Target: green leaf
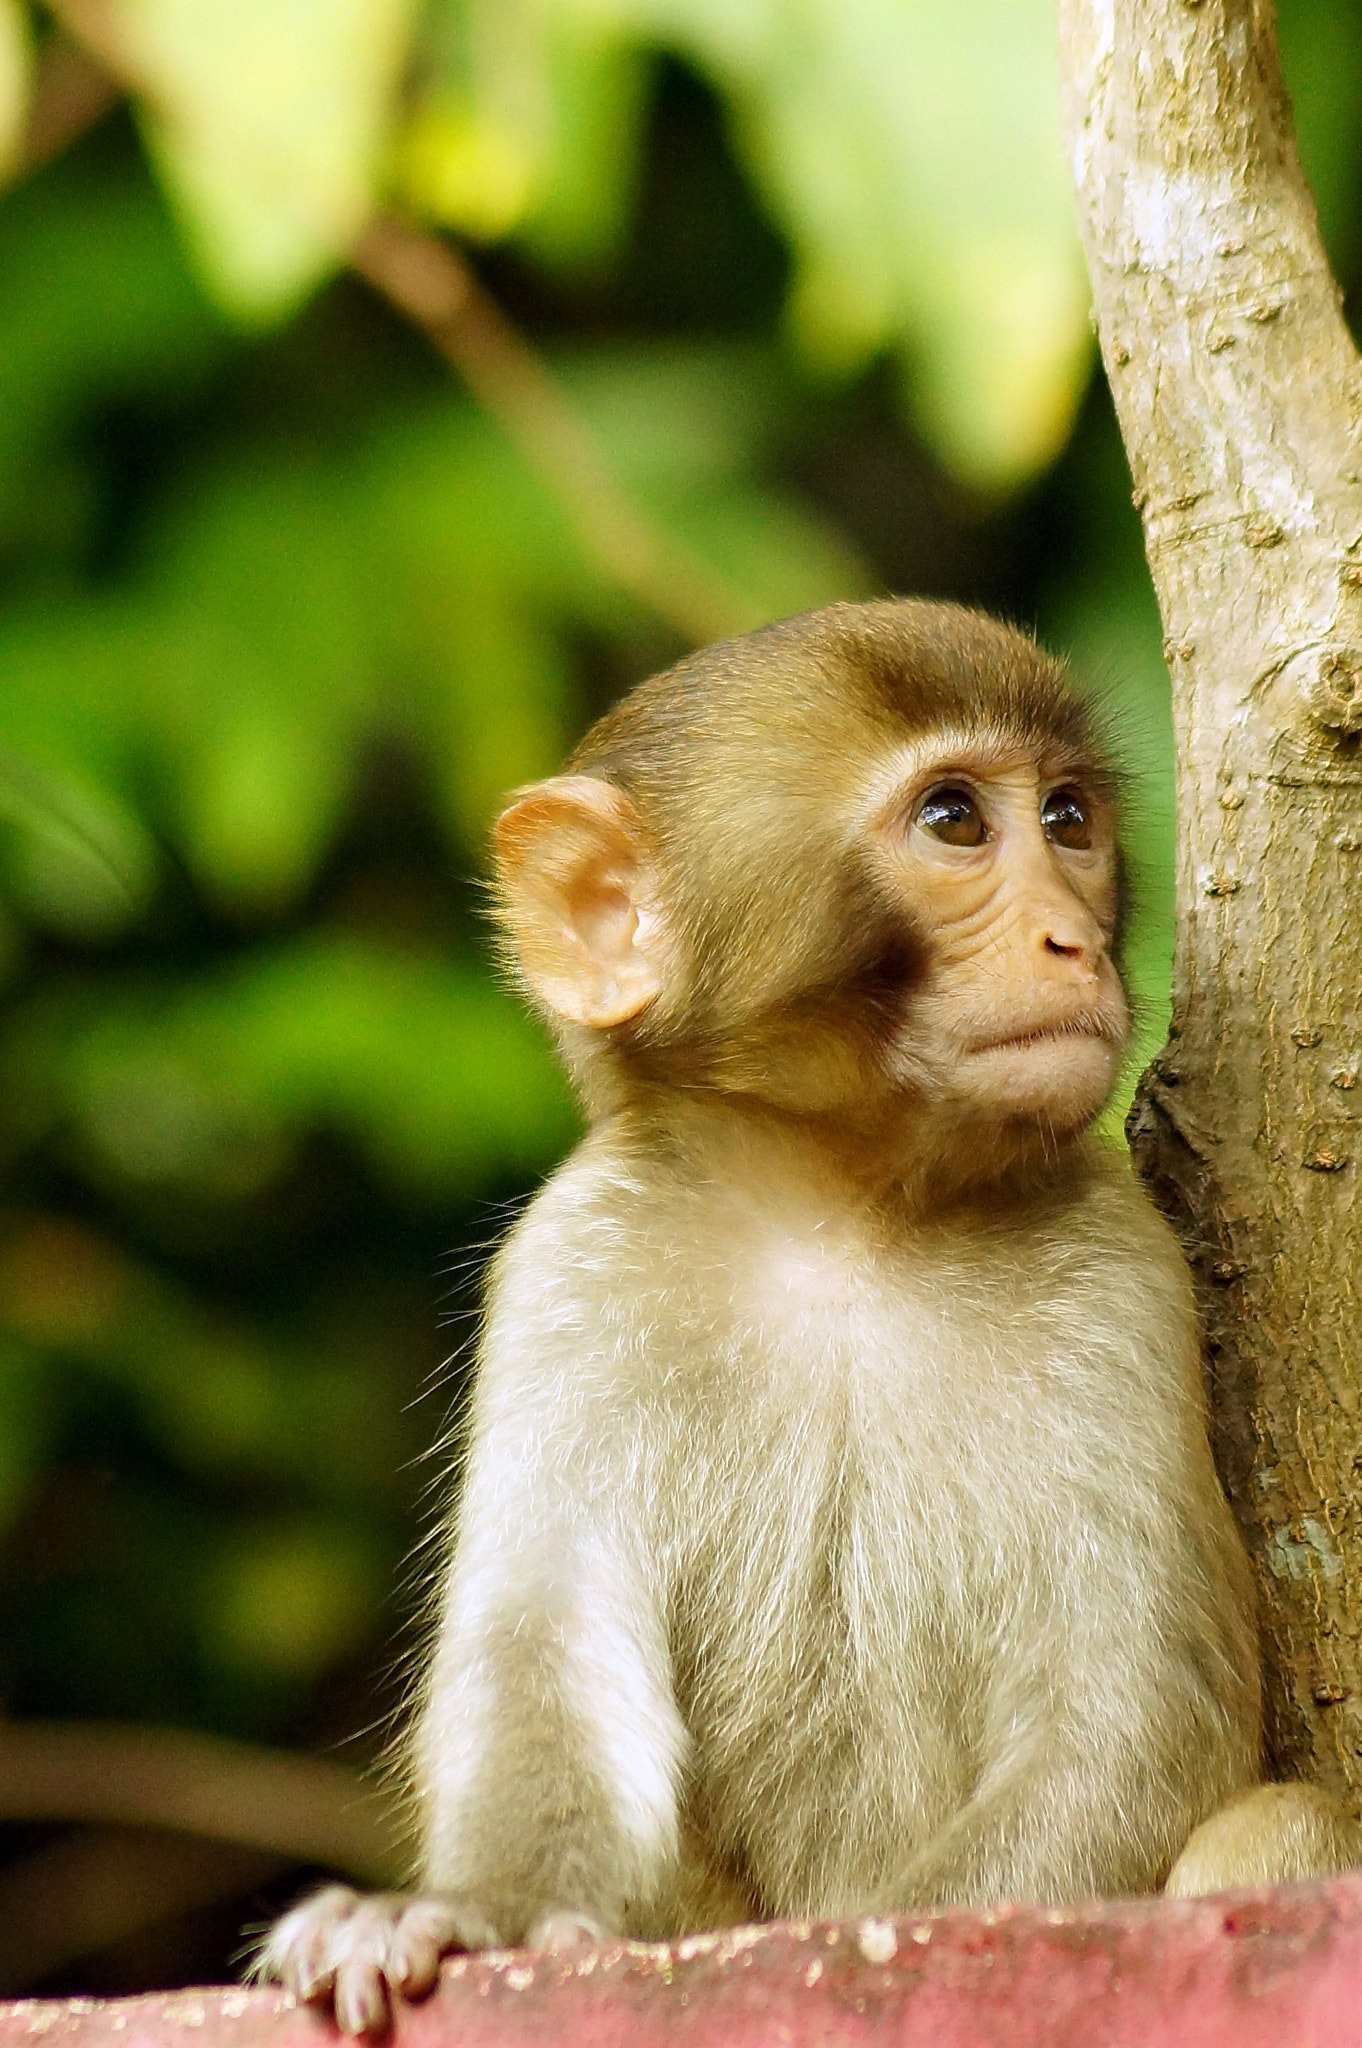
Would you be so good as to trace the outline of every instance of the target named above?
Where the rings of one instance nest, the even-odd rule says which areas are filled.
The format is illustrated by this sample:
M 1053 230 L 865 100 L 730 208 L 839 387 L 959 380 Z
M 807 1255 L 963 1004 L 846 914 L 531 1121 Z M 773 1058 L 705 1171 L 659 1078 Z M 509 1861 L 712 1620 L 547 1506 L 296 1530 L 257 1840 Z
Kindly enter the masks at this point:
M 91 915 L 102 925 L 107 914 L 116 924 L 139 908 L 150 884 L 150 847 L 134 822 L 96 791 L 81 787 L 69 776 L 60 776 L 12 749 L 0 746 L 0 819 L 16 827 L 27 843 L 28 856 L 41 875 L 43 854 L 71 879 L 69 890 L 56 893 L 71 896 L 79 906 L 72 911 L 77 925 Z
M 543 187 L 519 237 L 534 257 L 544 262 L 577 267 L 598 267 L 614 252 L 628 223 L 650 68 L 637 48 L 615 36 L 598 16 L 564 14 L 549 16 L 547 57 L 553 118 Z
M 172 987 L 133 987 L 91 1009 L 78 995 L 37 1007 L 16 1031 L 11 1085 L 38 1115 L 68 1122 L 98 1179 L 240 1197 L 286 1165 L 292 1143 L 317 1128 L 345 1132 L 398 1187 L 471 1191 L 493 1183 L 500 1172 L 541 1169 L 570 1136 L 573 1124 L 563 1083 L 542 1034 L 483 970 L 397 954 L 342 937 L 316 937 L 249 956 L 228 969 Z
M 366 724 L 380 722 L 374 706 L 381 679 L 374 669 L 364 576 L 347 476 L 329 467 L 309 467 L 281 457 L 243 469 L 232 463 L 196 489 L 192 503 L 176 502 L 154 540 L 141 626 L 144 638 L 137 685 L 154 720 L 186 857 L 206 891 L 239 915 L 278 913 L 305 889 L 332 836 Z
M 35 920 L 72 937 L 106 938 L 142 912 L 156 881 L 159 864 L 154 843 L 133 807 L 121 799 L 111 767 L 112 717 L 104 689 L 118 664 L 98 634 L 15 618 L 0 646 L 0 852 L 7 892 Z
M 111 1 L 114 30 L 125 50 L 130 74 L 143 85 L 141 112 L 147 138 L 206 285 L 225 310 L 248 322 L 281 318 L 344 257 L 370 210 L 392 95 L 404 56 L 413 0 L 120 0 Z
M 477 239 L 495 239 L 517 230 L 540 259 L 572 264 L 598 263 L 614 246 L 625 223 L 640 129 L 646 68 L 637 52 L 599 17 L 529 0 L 443 0 L 429 16 L 422 68 L 426 83 L 402 143 L 398 176 L 410 202 L 431 217 Z

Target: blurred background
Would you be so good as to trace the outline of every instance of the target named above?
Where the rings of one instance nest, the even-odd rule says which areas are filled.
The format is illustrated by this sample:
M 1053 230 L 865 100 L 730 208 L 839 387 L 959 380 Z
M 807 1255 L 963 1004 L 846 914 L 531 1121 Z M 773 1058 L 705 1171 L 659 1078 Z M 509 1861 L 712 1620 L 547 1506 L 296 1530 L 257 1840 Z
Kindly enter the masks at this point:
M 1059 133 L 1050 0 L 66 0 L 48 11 L 0 0 L 0 1348 L 0 1991 L 122 1992 L 230 1975 L 249 1928 L 325 1869 L 373 1879 L 402 1861 L 373 1776 L 421 1629 L 424 1542 L 444 1487 L 485 1250 L 577 1127 L 543 1040 L 491 973 L 480 883 L 488 818 L 506 787 L 545 771 L 619 691 L 703 639 L 845 595 L 924 592 L 993 607 L 1035 630 L 1104 691 L 1135 778 L 1133 963 L 1147 1057 L 1166 1020 L 1170 893 L 1168 685 L 1126 469 L 1096 357 Z M 1283 56 L 1329 248 L 1346 289 L 1362 287 L 1362 17 L 1352 0 L 1283 0 Z

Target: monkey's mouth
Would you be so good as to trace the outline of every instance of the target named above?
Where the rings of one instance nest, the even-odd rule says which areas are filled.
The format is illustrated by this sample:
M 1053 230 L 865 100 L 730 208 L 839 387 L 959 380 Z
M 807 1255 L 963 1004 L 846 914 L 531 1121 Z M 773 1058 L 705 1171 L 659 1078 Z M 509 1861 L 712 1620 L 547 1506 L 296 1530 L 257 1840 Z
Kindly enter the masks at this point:
M 1094 1041 L 1114 1047 L 1121 1043 L 1123 1034 L 1112 1021 L 1099 1015 L 1086 1015 L 1036 1027 L 1028 1031 L 976 1041 L 968 1049 L 971 1054 L 999 1052 L 1018 1052 L 1047 1049 L 1075 1041 Z

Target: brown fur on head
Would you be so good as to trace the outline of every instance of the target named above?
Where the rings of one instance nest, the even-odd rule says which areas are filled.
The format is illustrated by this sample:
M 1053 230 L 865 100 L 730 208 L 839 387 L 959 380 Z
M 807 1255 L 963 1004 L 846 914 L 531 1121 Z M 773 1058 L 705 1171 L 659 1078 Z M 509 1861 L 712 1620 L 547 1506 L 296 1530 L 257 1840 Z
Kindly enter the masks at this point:
M 554 1024 L 589 1108 L 598 1113 L 659 1085 L 751 1095 L 789 1110 L 846 1117 L 865 1127 L 913 1088 L 901 1038 L 906 1015 L 930 965 L 923 933 L 879 855 L 875 805 L 889 797 L 906 749 L 937 734 L 960 735 L 1073 767 L 1109 795 L 1112 778 L 1062 667 L 1020 632 L 958 606 L 902 600 L 829 606 L 705 650 L 638 687 L 582 740 L 562 776 L 522 793 L 503 815 L 498 832 L 501 919 L 527 982 Z M 602 980 L 584 967 L 604 918 L 630 921 L 632 943 L 613 949 L 622 971 Z M 568 931 L 585 916 L 593 931 Z

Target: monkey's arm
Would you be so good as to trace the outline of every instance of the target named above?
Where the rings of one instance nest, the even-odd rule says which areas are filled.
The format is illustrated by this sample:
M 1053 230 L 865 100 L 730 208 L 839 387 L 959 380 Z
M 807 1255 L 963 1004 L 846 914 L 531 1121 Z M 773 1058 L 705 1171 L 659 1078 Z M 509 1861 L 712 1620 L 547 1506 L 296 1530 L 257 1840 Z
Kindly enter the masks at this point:
M 664 1590 L 647 1546 L 647 1461 L 612 1390 L 587 1357 L 571 1356 L 570 1331 L 527 1330 L 525 1317 L 500 1316 L 493 1305 L 454 1546 L 411 1756 L 421 1838 L 417 1893 L 369 1900 L 337 1887 L 296 1909 L 269 1936 L 262 1965 L 301 1996 L 333 2004 L 342 2029 L 359 2033 L 383 2027 L 392 1994 L 418 1995 L 433 1983 L 441 1952 L 516 1943 L 559 1946 L 595 1932 L 622 1932 L 625 1911 L 664 1887 L 678 1853 L 677 1781 L 687 1737 L 672 1698 Z
M 677 1785 L 687 1736 L 673 1701 L 662 1589 L 639 1541 L 633 1487 L 622 1472 L 596 1469 L 583 1449 L 571 1479 L 550 1472 L 508 1489 L 504 1464 L 496 1453 L 468 1475 L 458 1544 L 415 1747 L 415 1771 L 422 1826 L 422 1883 L 426 1889 L 476 1898 L 504 1942 L 540 1942 L 566 1914 L 603 1931 L 621 1932 L 626 1908 L 651 1898 L 678 1854 Z
M 532 1483 L 503 1490 L 492 1502 L 475 1470 L 414 1750 L 422 1843 L 417 1892 L 366 1899 L 341 1886 L 322 1892 L 279 1922 L 266 1943 L 261 1966 L 301 1997 L 333 2006 L 342 2031 L 381 2031 L 394 1995 L 419 1996 L 431 1987 L 443 1952 L 519 1943 L 557 1948 L 623 1928 L 625 1911 L 664 1885 L 677 1856 L 677 1781 L 685 1735 L 671 1698 L 662 1622 L 607 1501 L 590 1527 L 573 1515 L 545 1515 Z

